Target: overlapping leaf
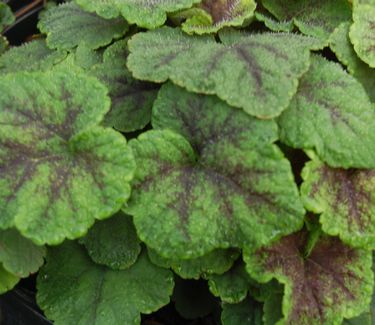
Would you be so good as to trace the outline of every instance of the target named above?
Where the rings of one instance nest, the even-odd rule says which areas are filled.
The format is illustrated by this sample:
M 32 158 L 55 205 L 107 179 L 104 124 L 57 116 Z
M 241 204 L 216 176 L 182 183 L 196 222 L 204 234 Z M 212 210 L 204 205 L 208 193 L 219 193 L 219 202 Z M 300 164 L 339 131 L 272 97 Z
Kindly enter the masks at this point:
M 321 159 L 333 167 L 342 167 L 371 168 L 375 167 L 375 133 L 371 131 L 375 129 L 375 111 L 366 93 L 360 83 L 346 72 L 337 64 L 314 55 L 309 72 L 301 78 L 298 90 L 289 107 L 282 115 L 279 120 L 281 140 L 293 147 L 306 149 L 315 148 Z
M 18 283 L 20 279 L 16 276 L 12 274 L 5 270 L 3 266 L 0 263 L 0 295 L 10 290 Z
M 136 157 L 137 171 L 133 186 L 132 197 L 126 209 L 132 215 L 140 238 L 160 255 L 171 258 L 193 258 L 206 254 L 216 248 L 226 248 L 240 245 L 245 240 L 256 247 L 301 227 L 303 212 L 289 164 L 279 149 L 271 143 L 277 139 L 277 130 L 273 121 L 263 121 L 251 117 L 241 111 L 234 109 L 214 97 L 195 95 L 170 84 L 162 88 L 154 107 L 153 126 L 158 129 L 171 129 L 182 134 L 185 138 L 169 130 L 144 132 L 137 140 L 132 140 L 130 144 Z
M 81 7 L 90 12 L 96 12 L 98 15 L 108 19 L 116 17 L 121 13 L 129 23 L 136 24 L 141 27 L 150 28 L 155 28 L 164 24 L 167 18 L 167 13 L 175 12 L 182 9 L 189 8 L 195 3 L 201 2 L 199 0 L 75 0 Z
M 128 26 L 125 20 L 121 18 L 107 20 L 100 17 L 95 14 L 84 11 L 74 3 L 66 3 L 48 10 L 42 17 L 38 24 L 39 29 L 43 32 L 47 34 L 47 45 L 51 48 L 67 50 L 77 47 L 79 44 L 84 43 L 90 48 L 95 49 L 108 44 L 114 39 L 121 37 L 127 32 Z
M 96 219 L 106 218 L 118 210 L 130 194 L 129 182 L 134 174 L 134 159 L 123 137 L 114 131 L 97 126 L 101 121 L 109 108 L 109 99 L 106 95 L 106 89 L 96 80 L 80 75 L 52 72 L 54 73 L 27 73 L 9 74 L 0 79 L 0 144 L 0 225 L 2 229 L 14 226 L 24 235 L 38 244 L 58 244 L 66 238 L 76 238 L 83 235 Z
M 351 318 L 359 315 L 365 310 L 371 299 L 373 287 L 372 260 L 371 251 L 350 248 L 342 243 L 338 238 L 323 236 L 316 238 L 313 244 L 309 243 L 308 232 L 303 231 L 286 237 L 278 242 L 268 247 L 263 248 L 254 253 L 253 251 L 245 253 L 245 260 L 247 264 L 247 268 L 253 278 L 261 282 L 266 282 L 274 278 L 285 285 L 285 292 L 283 300 L 283 308 L 284 318 L 280 324 L 312 325 L 317 324 L 341 324 L 344 317 Z
M 242 108 L 249 114 L 264 118 L 274 117 L 280 114 L 288 105 L 291 98 L 297 89 L 298 79 L 307 71 L 309 64 L 309 48 L 318 48 L 322 45 L 315 40 L 301 36 L 281 33 L 277 34 L 248 34 L 231 31 L 219 34 L 224 43 L 218 43 L 211 37 L 187 36 L 181 30 L 165 27 L 156 30 L 137 34 L 129 42 L 130 54 L 128 58 L 128 67 L 136 78 L 157 82 L 163 82 L 169 79 L 190 91 L 208 94 L 215 94 L 233 106 Z
M 137 262 L 127 270 L 117 271 L 93 263 L 82 246 L 71 242 L 67 242 L 50 250 L 47 255 L 47 264 L 42 268 L 38 277 L 37 288 L 37 300 L 39 305 L 50 319 L 57 325 L 82 325 L 103 324 L 107 325 L 130 324 L 140 324 L 140 313 L 150 313 L 168 304 L 173 288 L 173 275 L 170 271 L 154 266 L 148 259 L 146 254 L 141 254 Z
M 262 325 L 264 324 L 262 320 L 263 315 L 262 308 L 262 304 L 256 301 L 249 296 L 248 298 L 237 304 L 233 304 L 223 303 L 222 307 L 223 309 L 221 319 L 223 325 Z

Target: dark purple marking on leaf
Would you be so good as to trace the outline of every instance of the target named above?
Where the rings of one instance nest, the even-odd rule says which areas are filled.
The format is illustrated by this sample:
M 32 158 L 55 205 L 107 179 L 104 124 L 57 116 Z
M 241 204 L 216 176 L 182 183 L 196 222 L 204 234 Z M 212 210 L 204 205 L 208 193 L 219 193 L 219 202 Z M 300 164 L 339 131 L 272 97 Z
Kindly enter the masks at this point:
M 205 0 L 201 3 L 200 7 L 210 14 L 212 18 L 215 26 L 225 21 L 230 20 L 234 18 L 234 11 L 238 5 L 239 1 L 237 0 L 227 0 L 223 1 L 211 0 Z M 237 8 L 236 15 L 240 17 L 243 13 L 243 10 L 239 11 Z

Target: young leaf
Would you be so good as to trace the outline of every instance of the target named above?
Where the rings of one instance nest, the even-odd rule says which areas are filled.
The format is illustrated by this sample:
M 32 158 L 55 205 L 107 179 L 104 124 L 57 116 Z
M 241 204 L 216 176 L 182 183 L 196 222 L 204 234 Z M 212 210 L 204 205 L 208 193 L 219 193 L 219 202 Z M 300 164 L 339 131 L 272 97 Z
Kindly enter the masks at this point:
M 182 25 L 182 30 L 190 34 L 193 33 L 199 34 L 210 33 L 215 33 L 224 27 L 235 26 L 241 26 L 252 18 L 253 18 L 256 5 L 255 0 L 204 0 L 195 7 L 181 13 L 189 18 Z
M 16 276 L 11 273 L 10 273 L 4 269 L 0 262 L 0 295 L 10 290 L 18 283 L 20 279 Z
M 329 45 L 332 50 L 336 55 L 340 62 L 347 66 L 349 73 L 353 75 L 362 85 L 366 90 L 372 102 L 375 102 L 375 69 L 370 68 L 368 65 L 359 59 L 350 41 L 349 37 L 349 33 L 350 23 L 342 23 L 331 35 Z
M 248 271 L 253 278 L 261 282 L 267 282 L 274 278 L 285 285 L 285 291 L 283 301 L 283 307 L 284 319 L 279 324 L 313 325 L 318 324 L 341 324 L 344 317 L 349 318 L 357 316 L 364 311 L 371 299 L 373 287 L 373 274 L 371 269 L 372 261 L 371 251 L 350 248 L 344 244 L 336 237 L 321 236 L 310 251 L 306 252 L 309 239 L 306 231 L 301 232 L 285 237 L 278 242 L 257 251 L 247 251 L 244 255 Z
M 229 249 L 225 250 L 221 249 L 217 249 L 207 254 L 197 258 L 184 260 L 180 259 L 169 259 L 161 257 L 153 249 L 148 249 L 149 258 L 156 265 L 166 268 L 172 268 L 173 271 L 183 279 L 195 279 L 197 280 L 202 277 L 206 277 L 212 274 L 221 274 L 229 270 L 233 264 L 234 261 L 238 258 L 239 254 L 238 250 L 234 249 Z
M 375 133 L 371 131 L 375 128 L 375 111 L 365 91 L 358 81 L 347 73 L 337 64 L 315 55 L 312 59 L 310 70 L 300 80 L 299 88 L 289 107 L 282 115 L 279 120 L 281 140 L 292 147 L 308 149 L 315 148 L 320 158 L 332 167 L 354 168 L 375 168 Z
M 107 220 L 95 223 L 86 236 L 79 241 L 86 246 L 88 253 L 95 263 L 105 265 L 113 269 L 118 270 L 126 269 L 135 263 L 141 251 L 140 241 L 137 236 L 131 217 L 124 215 L 122 212 L 121 212 Z
M 60 51 L 52 50 L 47 47 L 44 39 L 38 39 L 25 43 L 20 46 L 11 48 L 0 57 L 0 73 L 9 73 L 21 71 L 28 71 L 49 70 L 56 64 L 64 60 L 67 54 L 65 51 Z
M 4 269 L 18 277 L 28 277 L 31 273 L 35 273 L 44 262 L 44 257 L 46 252 L 45 247 L 36 246 L 29 240 L 23 237 L 14 229 L 10 229 L 6 230 L 0 230 L 0 263 Z
M 349 34 L 355 50 L 359 57 L 371 67 L 375 68 L 375 0 L 355 0 L 353 4 L 353 20 L 354 22 L 350 29 L 350 33 Z
M 66 238 L 75 238 L 83 236 L 96 219 L 103 219 L 118 211 L 130 194 L 130 182 L 135 167 L 132 154 L 126 145 L 125 139 L 115 131 L 97 126 L 101 121 L 109 108 L 109 99 L 106 95 L 106 89 L 97 81 L 82 75 L 63 73 L 34 73 L 9 74 L 0 79 L 0 144 L 0 225 L 2 229 L 14 226 L 26 237 L 31 239 L 37 244 L 59 244 Z
M 192 92 L 215 94 L 235 107 L 243 108 L 248 114 L 264 118 L 269 118 L 277 116 L 287 107 L 293 95 L 297 90 L 298 80 L 307 70 L 310 62 L 309 48 L 315 48 L 320 47 L 320 43 L 312 39 L 297 35 L 280 33 L 248 34 L 231 31 L 219 34 L 224 44 L 218 43 L 211 37 L 188 36 L 178 29 L 164 27 L 159 29 L 135 35 L 129 42 L 130 53 L 127 64 L 135 77 L 139 79 L 157 82 L 163 82 L 168 79 Z
M 47 263 L 40 271 L 37 283 L 37 300 L 38 304 L 49 318 L 57 325 L 74 325 L 78 323 L 82 325 L 103 324 L 107 325 L 130 324 L 140 324 L 140 313 L 150 313 L 167 304 L 173 289 L 173 274 L 169 271 L 155 266 L 149 262 L 146 253 L 141 254 L 137 262 L 128 269 L 120 271 L 115 271 L 92 262 L 85 252 L 84 248 L 73 242 L 66 242 L 60 246 L 49 250 L 47 256 Z
M 298 0 L 294 1 L 272 0 L 262 0 L 263 6 L 281 21 L 293 21 L 302 33 L 307 35 L 316 37 L 323 40 L 327 40 L 336 27 L 343 22 L 351 20 L 351 7 L 347 0 Z
M 0 32 L 7 26 L 12 24 L 15 20 L 15 16 L 13 14 L 11 9 L 6 3 L 2 2 L 0 2 Z
M 221 320 L 223 325 L 263 325 L 262 317 L 263 315 L 262 309 L 262 305 L 254 300 L 249 296 L 248 298 L 237 304 L 222 303 L 222 311 Z
M 307 209 L 316 213 L 323 213 L 320 217 L 320 222 L 325 232 L 334 236 L 338 235 L 346 243 L 352 246 L 373 249 L 375 248 L 375 197 L 375 171 L 371 170 L 335 169 L 329 167 L 317 160 L 313 160 L 306 165 L 302 173 L 304 181 L 301 188 L 302 197 Z
M 109 44 L 112 40 L 122 36 L 128 31 L 128 26 L 125 20 L 121 18 L 106 20 L 94 14 L 84 11 L 74 3 L 65 3 L 47 11 L 41 18 L 38 24 L 40 31 L 47 34 L 47 44 L 50 48 L 54 48 L 62 50 L 69 50 L 78 46 L 79 44 L 84 43 L 90 48 L 95 49 Z
M 116 17 L 121 13 L 130 24 L 135 24 L 141 27 L 152 29 L 164 24 L 167 18 L 167 13 L 175 12 L 186 8 L 190 8 L 193 4 L 202 1 L 200 0 L 75 0 L 82 8 L 90 12 L 95 12 L 99 15 L 107 19 Z

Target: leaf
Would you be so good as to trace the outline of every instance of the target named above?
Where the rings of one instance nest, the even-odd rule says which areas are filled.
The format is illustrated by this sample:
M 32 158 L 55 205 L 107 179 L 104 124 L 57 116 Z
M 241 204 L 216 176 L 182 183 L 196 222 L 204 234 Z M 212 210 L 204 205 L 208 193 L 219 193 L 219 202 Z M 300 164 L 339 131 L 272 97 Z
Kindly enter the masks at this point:
M 292 32 L 294 28 L 294 25 L 292 21 L 280 21 L 282 22 L 277 21 L 267 12 L 255 11 L 255 16 L 257 20 L 264 23 L 266 27 L 272 31 L 279 32 Z
M 315 40 L 298 35 L 278 33 L 249 34 L 229 31 L 220 34 L 223 44 L 217 43 L 213 37 L 188 36 L 178 29 L 165 27 L 145 33 L 139 33 L 131 38 L 129 45 L 130 54 L 128 58 L 127 65 L 135 78 L 161 83 L 168 79 L 192 92 L 215 94 L 223 100 L 235 107 L 243 108 L 248 114 L 263 118 L 271 118 L 279 115 L 288 105 L 291 98 L 297 89 L 298 79 L 307 71 L 309 64 L 309 48 L 319 48 L 321 44 Z
M 0 295 L 12 289 L 18 283 L 20 279 L 16 276 L 12 274 L 5 270 L 1 264 L 0 265 Z
M 119 209 L 130 194 L 130 182 L 135 167 L 132 154 L 126 145 L 125 139 L 115 131 L 97 126 L 109 108 L 109 100 L 106 94 L 106 89 L 96 80 L 77 74 L 52 72 L 50 73 L 21 73 L 4 75 L 0 81 L 0 173 L 0 227 L 4 229 L 14 226 L 25 236 L 37 244 L 59 244 L 66 238 L 72 239 L 84 235 L 95 220 L 107 218 Z
M 353 43 L 355 51 L 362 60 L 367 63 L 370 67 L 375 68 L 375 35 L 374 37 L 375 29 L 375 1 L 371 0 L 369 1 L 357 0 L 353 2 L 353 23 L 350 29 L 349 35 L 352 43 Z
M 9 73 L 21 71 L 28 71 L 49 70 L 56 64 L 64 60 L 66 53 L 65 51 L 58 51 L 49 49 L 46 45 L 45 40 L 41 39 L 37 39 L 30 42 L 25 43 L 22 45 L 17 47 L 13 47 L 0 56 L 0 73 Z
M 354 168 L 375 168 L 375 138 L 372 131 L 375 127 L 375 112 L 366 93 L 357 80 L 348 74 L 337 64 L 314 55 L 309 71 L 300 80 L 299 88 L 289 107 L 279 119 L 281 141 L 295 148 L 311 149 L 315 148 L 320 158 L 332 167 Z
M 42 16 L 38 26 L 42 33 L 47 33 L 47 43 L 48 47 L 63 50 L 69 50 L 78 46 L 79 44 L 84 43 L 90 48 L 95 49 L 109 44 L 114 39 L 119 38 L 127 32 L 128 28 L 126 21 L 121 18 L 106 20 L 94 14 L 84 11 L 74 3 L 65 3 L 49 10 Z
M 39 267 L 43 265 L 46 252 L 45 247 L 38 246 L 34 245 L 31 241 L 23 237 L 14 229 L 9 229 L 7 230 L 0 230 L 0 263 L 5 270 L 18 277 L 28 277 L 29 275 L 38 271 Z
M 211 33 L 215 33 L 224 27 L 236 26 L 240 27 L 253 18 L 256 5 L 254 0 L 204 0 L 192 9 L 187 10 L 181 14 L 185 15 L 189 18 L 182 25 L 182 30 L 190 34 L 194 33 L 198 34 Z
M 223 303 L 222 307 L 223 309 L 221 319 L 223 325 L 263 325 L 262 318 L 262 305 L 254 300 L 250 296 L 248 298 L 237 304 L 233 304 Z
M 150 263 L 145 253 L 141 254 L 137 262 L 127 270 L 117 271 L 93 263 L 86 253 L 84 248 L 73 242 L 66 242 L 61 245 L 48 251 L 47 258 L 47 264 L 41 269 L 37 282 L 37 302 L 49 319 L 53 320 L 55 325 L 74 325 L 78 323 L 82 325 L 103 324 L 109 325 L 126 324 L 140 324 L 140 313 L 148 314 L 157 310 L 168 303 L 173 289 L 173 276 L 171 272 L 157 267 Z
M 0 37 L 0 54 L 1 54 L 6 51 L 9 45 L 8 41 L 5 37 L 1 36 Z M 1 57 L 0 55 L 0 59 L 1 61 Z
M 275 280 L 273 280 L 261 286 L 261 296 L 262 294 L 264 299 L 263 310 L 263 319 L 264 325 L 271 325 L 278 324 L 278 321 L 283 318 L 282 311 L 282 303 L 284 291 L 284 286 L 280 284 Z
M 300 228 L 304 213 L 293 178 L 289 163 L 278 148 L 271 143 L 277 139 L 277 131 L 274 121 L 264 121 L 253 118 L 239 110 L 234 109 L 214 97 L 195 95 L 169 84 L 160 90 L 158 98 L 153 109 L 153 126 L 157 129 L 170 129 L 183 135 L 184 137 L 168 130 L 145 132 L 129 143 L 136 157 L 137 169 L 133 184 L 132 197 L 124 211 L 133 215 L 138 234 L 144 242 L 161 256 L 174 259 L 187 259 L 202 256 L 215 249 L 241 246 L 245 240 L 256 247 Z
M 316 37 L 323 40 L 327 40 L 336 27 L 341 23 L 351 20 L 351 7 L 347 0 L 316 0 L 314 1 L 306 0 L 286 1 L 278 0 L 262 0 L 262 5 L 280 21 L 293 21 L 302 33 L 307 35 Z
M 167 13 L 175 12 L 182 9 L 189 8 L 195 3 L 201 2 L 199 0 L 75 0 L 83 9 L 91 12 L 95 11 L 98 15 L 108 19 L 116 17 L 120 14 L 124 16 L 127 21 L 131 24 L 135 24 L 141 27 L 152 29 L 164 24 L 167 19 Z
M 234 261 L 238 258 L 239 254 L 238 250 L 234 249 L 229 249 L 225 250 L 221 249 L 217 249 L 207 254 L 197 258 L 184 260 L 180 259 L 169 259 L 161 257 L 153 249 L 148 249 L 149 259 L 155 264 L 161 267 L 168 268 L 172 268 L 173 271 L 183 279 L 195 279 L 197 280 L 202 277 L 206 277 L 212 274 L 221 274 L 229 270 L 233 264 Z
M 10 25 L 15 21 L 15 17 L 13 14 L 11 9 L 6 3 L 2 2 L 0 4 L 0 32 L 4 30 L 5 27 Z
M 371 69 L 367 64 L 360 60 L 354 50 L 353 46 L 350 41 L 349 37 L 349 33 L 350 23 L 342 24 L 332 33 L 329 46 L 336 55 L 340 62 L 347 66 L 349 73 L 355 77 L 362 85 L 364 87 L 372 102 L 375 102 L 375 69 Z
M 349 318 L 359 315 L 366 307 L 371 299 L 373 284 L 373 274 L 371 269 L 372 257 L 370 251 L 351 248 L 345 245 L 336 237 L 321 236 L 309 253 L 306 250 L 309 240 L 307 231 L 303 231 L 285 237 L 278 242 L 254 252 L 251 250 L 245 251 L 244 256 L 248 271 L 253 278 L 264 283 L 274 278 L 285 285 L 285 290 L 282 309 L 284 314 L 284 319 L 278 323 L 283 324 L 313 325 L 318 324 L 341 324 L 344 317 Z

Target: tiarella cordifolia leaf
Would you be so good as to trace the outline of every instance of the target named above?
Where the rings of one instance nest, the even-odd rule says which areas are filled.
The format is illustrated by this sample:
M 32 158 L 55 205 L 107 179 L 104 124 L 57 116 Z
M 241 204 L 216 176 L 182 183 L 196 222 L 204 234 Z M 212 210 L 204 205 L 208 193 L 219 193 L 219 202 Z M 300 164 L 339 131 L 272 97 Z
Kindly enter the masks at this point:
M 50 48 L 54 48 L 68 50 L 74 48 L 83 42 L 90 48 L 95 49 L 108 44 L 114 39 L 121 37 L 127 32 L 128 26 L 125 20 L 121 18 L 107 20 L 100 17 L 95 14 L 84 11 L 74 3 L 65 3 L 49 10 L 42 17 L 38 24 L 39 29 L 43 32 L 47 34 L 47 44 Z
M 342 243 L 338 238 L 323 235 L 319 238 L 315 238 L 314 245 L 310 246 L 307 232 L 303 231 L 286 237 L 268 247 L 263 248 L 255 252 L 251 250 L 244 253 L 248 271 L 253 278 L 261 282 L 266 282 L 274 278 L 285 285 L 285 291 L 283 301 L 283 308 L 284 318 L 279 324 L 313 325 L 318 324 L 341 324 L 344 317 L 351 318 L 359 315 L 365 310 L 371 299 L 373 284 L 373 274 L 371 269 L 372 261 L 371 251 L 351 248 Z
M 308 149 L 315 148 L 321 159 L 333 167 L 342 167 L 371 168 L 375 167 L 375 135 L 372 131 L 375 127 L 375 111 L 366 93 L 360 83 L 354 78 L 348 74 L 337 64 L 320 57 L 314 56 L 309 70 L 300 81 L 298 90 L 289 107 L 282 115 L 279 120 L 281 140 L 292 147 Z
M 135 263 L 141 251 L 140 241 L 137 236 L 131 217 L 120 212 L 106 221 L 97 222 L 84 238 L 80 240 L 85 246 L 90 256 L 96 263 L 104 265 L 116 270 L 126 269 Z
M 340 23 L 351 20 L 351 10 L 350 5 L 347 0 L 298 0 L 294 1 L 272 0 L 262 0 L 263 6 L 272 13 L 275 17 L 281 21 L 293 21 L 302 33 L 322 39 L 326 41 L 334 30 Z
M 0 230 L 0 263 L 5 270 L 19 277 L 26 277 L 33 273 L 37 272 L 39 268 L 44 262 L 44 257 L 46 252 L 45 247 L 36 246 L 29 240 L 23 237 L 14 229 L 10 229 L 6 230 Z
M 15 226 L 24 235 L 38 244 L 58 244 L 66 238 L 75 238 L 84 235 L 95 219 L 104 219 L 118 210 L 130 194 L 129 182 L 132 178 L 135 166 L 132 154 L 126 145 L 125 139 L 115 131 L 98 126 L 109 108 L 109 99 L 106 95 L 106 89 L 96 80 L 80 75 L 53 72 L 55 73 L 28 73 L 8 74 L 0 80 L 0 212 L 0 228 Z
M 146 253 L 141 254 L 137 262 L 128 269 L 120 271 L 116 271 L 96 264 L 87 256 L 84 248 L 73 242 L 66 242 L 60 246 L 49 250 L 47 256 L 47 263 L 40 271 L 37 283 L 37 302 L 47 316 L 57 325 L 76 325 L 79 321 L 79 325 L 103 324 L 107 325 L 130 324 L 140 324 L 140 313 L 150 313 L 168 304 L 173 288 L 173 275 L 170 271 L 154 266 L 148 259 Z
M 338 235 L 345 242 L 356 247 L 365 247 L 371 249 L 375 249 L 375 221 L 374 217 L 375 205 L 375 170 L 336 169 L 331 168 L 317 160 L 313 160 L 307 164 L 303 171 L 302 176 L 304 180 L 301 189 L 303 200 L 307 209 L 316 213 L 321 213 L 320 220 L 324 231 L 333 236 Z
M 0 295 L 10 290 L 18 283 L 20 279 L 16 276 L 12 274 L 5 270 L 1 263 L 0 264 Z
M 371 67 L 375 68 L 375 0 L 362 1 L 364 0 L 355 0 L 353 3 L 353 20 L 354 22 L 350 29 L 350 38 L 354 46 L 354 48 L 359 57 Z
M 256 6 L 255 0 L 204 0 L 193 8 L 181 13 L 184 16 L 188 18 L 182 25 L 182 30 L 190 34 L 193 33 L 199 34 L 210 33 L 214 33 L 224 27 L 233 26 L 241 26 L 245 23 L 250 21 L 253 17 Z
M 279 115 L 288 105 L 292 96 L 296 92 L 299 78 L 307 71 L 309 64 L 309 48 L 319 48 L 322 44 L 309 38 L 297 35 L 280 33 L 248 34 L 231 31 L 220 34 L 223 44 L 217 43 L 213 37 L 188 36 L 178 29 L 164 27 L 156 30 L 137 34 L 129 42 L 130 54 L 128 58 L 128 67 L 136 78 L 157 82 L 163 82 L 169 79 L 190 91 L 208 94 L 215 94 L 233 106 L 242 108 L 249 114 L 264 118 L 270 118 Z
M 223 325 L 263 325 L 262 317 L 263 315 L 262 309 L 262 305 L 254 300 L 249 296 L 248 298 L 237 304 L 222 303 L 222 311 L 221 320 Z
M 172 268 L 173 271 L 182 278 L 187 279 L 194 279 L 198 280 L 201 276 L 206 277 L 212 274 L 221 274 L 229 270 L 233 264 L 234 261 L 238 258 L 239 254 L 238 250 L 234 249 L 229 249 L 225 250 L 221 249 L 217 249 L 203 256 L 193 259 L 169 259 L 159 256 L 156 252 L 151 249 L 148 249 L 149 258 L 156 265 L 166 268 Z
M 353 75 L 363 86 L 366 90 L 372 102 L 375 102 L 375 69 L 369 67 L 367 64 L 360 60 L 354 50 L 353 46 L 350 41 L 349 37 L 349 33 L 350 23 L 343 23 L 332 33 L 329 44 L 331 49 L 334 51 L 340 62 L 347 66 L 349 73 Z
M 90 12 L 95 12 L 99 15 L 107 19 L 116 17 L 121 13 L 129 23 L 136 24 L 141 27 L 150 28 L 155 28 L 164 24 L 167 18 L 167 13 L 175 12 L 179 10 L 192 7 L 193 4 L 201 1 L 199 0 L 75 0 L 81 7 Z
M 104 52 L 102 49 L 96 50 L 92 49 L 84 43 L 78 45 L 74 53 L 72 53 L 68 54 L 74 56 L 74 60 L 75 64 L 82 68 L 86 70 L 88 70 L 92 68 L 97 64 L 101 64 L 103 61 L 103 56 Z
M 15 20 L 15 18 L 9 6 L 3 2 L 1 2 L 0 5 L 0 32 L 7 26 L 12 24 Z
M 140 238 L 149 246 L 165 257 L 174 258 L 193 258 L 206 254 L 216 248 L 224 248 L 242 245 L 243 239 L 256 247 L 297 229 L 301 226 L 304 211 L 301 205 L 289 164 L 279 149 L 271 143 L 277 139 L 277 131 L 273 121 L 264 121 L 253 118 L 239 110 L 234 109 L 212 96 L 195 95 L 169 84 L 162 88 L 154 107 L 153 126 L 158 129 L 171 129 L 182 134 L 186 138 L 169 131 L 149 131 L 130 143 L 137 161 L 137 171 L 133 186 L 132 197 L 126 209 L 132 215 Z
M 49 70 L 56 64 L 64 60 L 67 54 L 65 51 L 58 51 L 49 49 L 46 45 L 45 40 L 41 39 L 36 39 L 36 40 L 29 42 L 17 47 L 13 47 L 1 56 L 0 57 L 0 73 L 9 73 L 21 71 L 28 71 Z

